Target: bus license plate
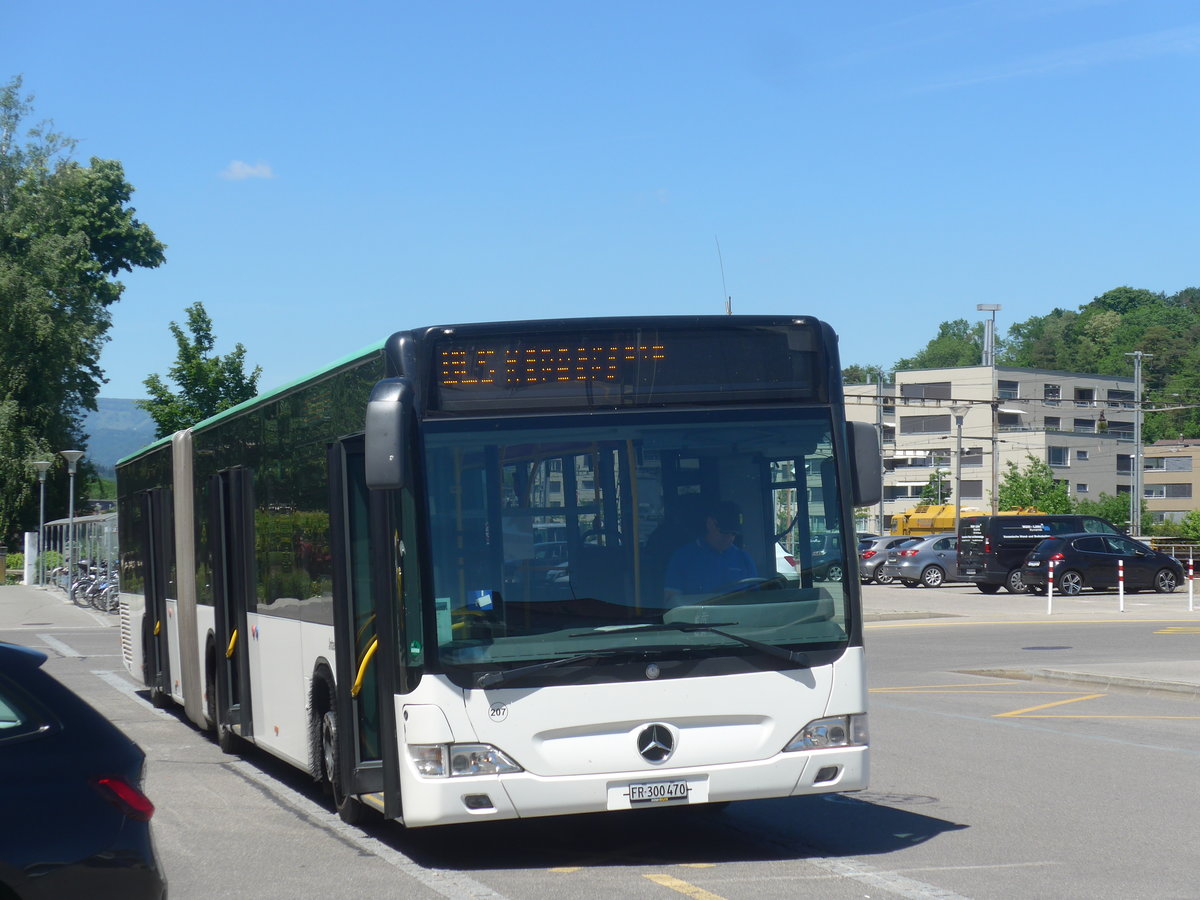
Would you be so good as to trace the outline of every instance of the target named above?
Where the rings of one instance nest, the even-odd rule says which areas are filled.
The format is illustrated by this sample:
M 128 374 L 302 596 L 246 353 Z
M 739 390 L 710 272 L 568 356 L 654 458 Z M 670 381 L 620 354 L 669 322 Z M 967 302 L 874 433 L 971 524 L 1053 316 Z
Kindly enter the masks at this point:
M 630 784 L 628 790 L 629 800 L 632 805 L 649 803 L 687 801 L 689 788 L 686 781 L 673 781 Z

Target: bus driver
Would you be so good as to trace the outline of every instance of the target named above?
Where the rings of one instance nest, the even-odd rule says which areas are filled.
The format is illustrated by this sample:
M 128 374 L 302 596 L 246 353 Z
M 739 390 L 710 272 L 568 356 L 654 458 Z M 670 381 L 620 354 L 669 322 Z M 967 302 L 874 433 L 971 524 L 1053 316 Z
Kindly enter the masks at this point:
M 672 605 L 681 594 L 711 594 L 730 588 L 743 579 L 757 577 L 757 569 L 749 553 L 735 543 L 743 528 L 741 511 L 733 501 L 719 501 L 708 510 L 704 522 L 704 531 L 699 537 L 675 550 L 668 564 L 664 584 L 664 597 L 668 606 Z

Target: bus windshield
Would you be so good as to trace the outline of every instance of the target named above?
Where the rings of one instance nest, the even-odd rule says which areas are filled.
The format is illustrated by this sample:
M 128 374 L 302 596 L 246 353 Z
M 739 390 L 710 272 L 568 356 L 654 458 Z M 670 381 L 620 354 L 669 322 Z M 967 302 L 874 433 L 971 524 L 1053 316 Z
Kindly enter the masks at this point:
M 443 667 L 494 670 L 544 661 L 652 647 L 659 653 L 753 654 L 755 642 L 794 649 L 843 647 L 848 639 L 847 594 L 856 571 L 848 554 L 838 469 L 831 440 L 832 420 L 829 408 L 613 413 L 600 416 L 521 417 L 498 420 L 426 420 L 424 433 L 434 602 L 439 662 Z

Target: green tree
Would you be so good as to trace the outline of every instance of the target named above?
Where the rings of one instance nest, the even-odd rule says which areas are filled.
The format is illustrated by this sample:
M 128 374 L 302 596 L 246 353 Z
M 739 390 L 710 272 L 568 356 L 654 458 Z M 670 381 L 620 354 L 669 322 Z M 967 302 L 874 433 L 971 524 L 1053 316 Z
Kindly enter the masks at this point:
M 1085 499 L 1076 499 L 1074 512 L 1083 515 L 1091 515 L 1100 517 L 1120 528 L 1127 529 L 1129 525 L 1130 513 L 1130 499 L 1128 494 L 1111 495 L 1103 492 L 1095 500 Z
M 951 367 L 981 365 L 984 323 L 971 324 L 965 319 L 941 322 L 937 335 L 920 351 L 912 357 L 899 359 L 893 367 L 898 370 Z M 998 350 L 1001 344 L 997 341 Z
M 1178 525 L 1177 531 L 1179 535 L 1189 540 L 1196 541 L 1200 541 L 1200 510 L 1192 510 L 1185 515 Z
M 255 396 L 262 367 L 256 366 L 248 376 L 245 371 L 246 349 L 239 341 L 233 351 L 223 356 L 213 354 L 215 343 L 211 319 L 200 301 L 185 308 L 190 338 L 176 322 L 171 322 L 169 327 L 178 347 L 177 360 L 168 371 L 169 377 L 178 388 L 178 392 L 171 390 L 156 373 L 143 381 L 150 395 L 149 400 L 137 403 L 150 414 L 156 425 L 156 435 L 162 437 L 187 427 Z
M 946 474 L 936 471 L 931 473 L 926 484 L 922 488 L 918 501 L 919 504 L 935 504 L 947 502 L 952 494 L 952 487 Z
M 82 412 L 95 409 L 95 398 L 104 379 L 98 360 L 111 323 L 110 307 L 119 299 L 124 287 L 115 276 L 136 267 L 156 267 L 164 261 L 164 248 L 149 228 L 137 220 L 129 203 L 133 191 L 119 162 L 94 158 L 85 166 L 70 158 L 76 143 L 45 124 L 27 125 L 33 98 L 22 95 L 20 77 L 0 88 L 0 536 L 11 540 L 15 532 L 37 526 L 37 480 L 27 463 L 36 457 L 56 462 L 47 484 L 47 509 L 66 508 L 66 470 L 55 450 L 87 445 L 82 429 Z M 88 482 L 86 466 L 83 477 L 75 479 L 80 499 Z
M 1014 461 L 1009 461 L 998 486 L 998 509 L 1002 511 L 1018 507 L 1035 507 L 1044 513 L 1071 513 L 1072 504 L 1066 485 L 1055 480 L 1051 466 L 1028 453 L 1026 466 L 1022 470 Z

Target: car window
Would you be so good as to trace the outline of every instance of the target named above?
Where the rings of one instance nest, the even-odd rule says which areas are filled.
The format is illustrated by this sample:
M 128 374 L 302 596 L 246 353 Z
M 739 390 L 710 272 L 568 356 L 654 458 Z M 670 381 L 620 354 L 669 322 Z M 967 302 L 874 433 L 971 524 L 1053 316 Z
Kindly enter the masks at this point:
M 45 721 L 24 701 L 11 686 L 0 680 L 0 743 L 32 734 L 40 731 L 47 727 Z
M 1135 542 L 1126 538 L 1114 536 L 1106 536 L 1103 538 L 1110 546 L 1110 552 L 1124 556 L 1133 556 L 1140 550 L 1145 549 Z
M 1083 531 L 1109 534 L 1114 533 L 1114 528 L 1108 523 L 1103 520 L 1092 518 L 1087 518 L 1083 520 Z
M 1077 539 L 1074 545 L 1076 549 L 1084 552 L 1099 553 L 1105 553 L 1109 550 L 1100 536 Z
M 951 549 L 953 542 L 953 538 L 944 538 L 935 542 L 932 549 L 939 551 L 945 551 Z

